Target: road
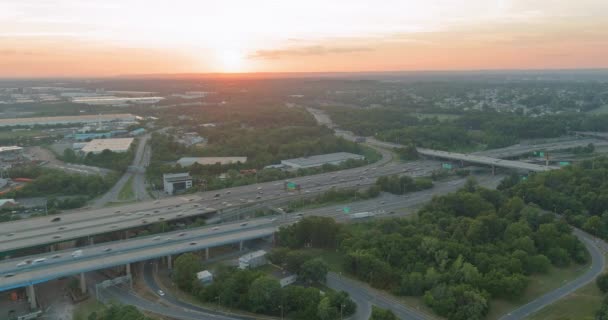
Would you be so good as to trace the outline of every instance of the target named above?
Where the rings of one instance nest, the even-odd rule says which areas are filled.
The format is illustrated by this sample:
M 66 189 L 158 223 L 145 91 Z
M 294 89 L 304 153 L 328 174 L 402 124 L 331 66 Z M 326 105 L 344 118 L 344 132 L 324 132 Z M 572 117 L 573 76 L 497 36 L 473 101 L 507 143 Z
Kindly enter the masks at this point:
M 514 320 L 523 319 L 551 304 L 572 293 L 583 286 L 593 281 L 596 277 L 602 273 L 606 265 L 604 255 L 608 248 L 608 244 L 602 240 L 600 240 L 576 228 L 573 233 L 581 240 L 589 252 L 592 260 L 589 269 L 583 275 L 552 291 L 547 293 L 528 303 L 516 309 L 501 317 L 499 320 Z
M 145 152 L 148 139 L 150 138 L 150 134 L 146 134 L 139 139 L 134 158 L 132 164 L 116 183 L 110 190 L 100 197 L 93 201 L 91 205 L 92 208 L 102 208 L 107 204 L 111 202 L 117 202 L 120 191 L 130 178 L 134 176 L 134 183 L 133 183 L 135 194 L 138 199 L 150 199 L 145 190 L 144 179 L 145 181 L 145 167 L 149 162 L 149 152 Z M 142 187 L 144 191 L 141 191 Z

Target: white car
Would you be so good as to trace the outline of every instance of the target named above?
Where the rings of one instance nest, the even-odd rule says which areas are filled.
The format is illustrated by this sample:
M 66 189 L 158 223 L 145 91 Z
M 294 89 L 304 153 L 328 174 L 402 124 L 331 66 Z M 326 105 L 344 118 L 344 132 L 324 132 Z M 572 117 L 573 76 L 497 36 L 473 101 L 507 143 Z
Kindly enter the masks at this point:
M 33 264 L 37 264 L 42 263 L 46 261 L 46 258 L 39 258 L 34 260 L 33 259 Z
M 75 258 L 79 257 L 83 255 L 83 251 L 81 250 L 77 250 L 73 252 L 71 253 L 73 254 L 71 254 L 73 258 Z
M 158 290 L 157 292 L 160 297 L 161 295 L 161 297 L 165 295 L 165 294 L 162 290 Z

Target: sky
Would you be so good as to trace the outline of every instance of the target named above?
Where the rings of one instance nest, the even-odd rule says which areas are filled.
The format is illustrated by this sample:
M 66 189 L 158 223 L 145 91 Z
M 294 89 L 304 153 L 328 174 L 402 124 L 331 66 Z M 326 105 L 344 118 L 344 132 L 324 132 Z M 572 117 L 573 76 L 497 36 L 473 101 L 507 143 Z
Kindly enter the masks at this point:
M 608 68 L 608 0 L 280 0 L 0 0 L 0 77 L 105 76 L 132 74 L 232 72 L 344 72 L 367 71 L 527 69 Z

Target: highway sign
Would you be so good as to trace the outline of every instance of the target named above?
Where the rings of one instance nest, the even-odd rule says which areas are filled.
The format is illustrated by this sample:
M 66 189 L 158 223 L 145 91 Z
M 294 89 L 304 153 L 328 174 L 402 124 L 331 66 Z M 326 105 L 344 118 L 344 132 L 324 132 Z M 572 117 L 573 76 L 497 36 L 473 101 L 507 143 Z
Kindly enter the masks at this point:
M 348 207 L 344 207 L 343 210 L 345 214 L 346 212 L 346 214 L 350 213 L 351 209 Z

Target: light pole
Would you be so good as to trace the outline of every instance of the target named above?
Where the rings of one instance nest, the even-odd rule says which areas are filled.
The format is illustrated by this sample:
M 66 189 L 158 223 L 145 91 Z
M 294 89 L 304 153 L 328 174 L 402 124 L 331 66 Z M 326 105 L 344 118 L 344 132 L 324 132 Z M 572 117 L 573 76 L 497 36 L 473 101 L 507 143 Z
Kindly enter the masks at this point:
M 220 308 L 220 297 L 219 294 L 216 298 L 218 303 L 217 309 L 219 312 Z
M 284 318 L 283 311 L 284 313 L 283 309 L 283 305 L 282 304 L 279 306 L 281 313 L 281 320 L 285 319 Z
M 345 306 L 346 305 L 342 303 L 340 306 L 340 319 L 342 320 L 343 318 L 343 309 Z

